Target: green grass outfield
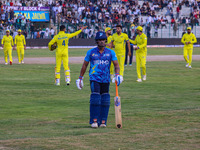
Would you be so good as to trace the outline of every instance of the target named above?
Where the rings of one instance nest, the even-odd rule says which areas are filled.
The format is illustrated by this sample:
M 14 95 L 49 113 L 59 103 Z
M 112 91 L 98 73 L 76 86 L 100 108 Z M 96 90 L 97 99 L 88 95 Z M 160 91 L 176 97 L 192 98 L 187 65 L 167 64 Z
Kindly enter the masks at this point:
M 148 55 L 183 55 L 183 48 L 148 48 Z M 47 49 L 29 49 L 25 50 L 25 57 L 54 57 L 55 55 L 55 51 L 52 52 Z M 90 49 L 83 48 L 85 49 L 69 49 L 69 56 L 85 56 L 86 52 Z M 194 48 L 194 50 L 193 54 L 196 55 L 200 55 L 200 51 L 199 48 Z M 13 50 L 13 56 L 16 57 L 17 57 L 17 53 L 16 50 Z M 4 50 L 0 50 L 0 56 L 2 57 L 4 56 L 3 51 Z
M 75 81 L 79 75 L 81 64 L 70 64 L 72 79 L 72 84 L 67 88 L 64 83 L 64 73 L 61 74 L 61 87 L 54 86 L 54 65 L 14 65 L 10 66 L 0 65 L 0 125 L 0 149 L 9 150 L 7 149 L 22 150 L 78 150 L 82 149 L 89 150 L 99 149 L 112 150 L 142 150 L 146 149 L 151 150 L 195 150 L 200 149 L 200 75 L 199 77 L 200 69 L 199 61 L 194 61 L 192 69 L 184 68 L 185 63 L 182 61 L 178 62 L 147 62 L 147 81 L 142 83 L 135 83 L 136 75 L 135 66 L 125 68 L 125 81 L 119 86 L 119 93 L 122 103 L 123 129 L 115 129 L 114 106 L 113 99 L 115 95 L 113 83 L 110 87 L 111 105 L 108 120 L 108 127 L 103 129 L 91 129 L 88 123 L 89 115 L 89 99 L 90 95 L 88 70 L 84 79 L 84 87 L 82 91 L 76 88 Z

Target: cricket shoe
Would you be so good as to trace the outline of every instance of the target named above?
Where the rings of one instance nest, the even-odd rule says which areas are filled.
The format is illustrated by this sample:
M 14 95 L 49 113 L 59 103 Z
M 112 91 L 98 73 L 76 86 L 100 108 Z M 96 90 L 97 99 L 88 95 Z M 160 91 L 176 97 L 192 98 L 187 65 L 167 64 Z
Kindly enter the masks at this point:
M 129 66 L 132 66 L 132 64 L 129 64 Z
M 56 83 L 55 84 L 56 86 L 60 86 L 60 79 L 56 79 Z
M 137 79 L 136 82 L 142 82 L 142 80 L 141 79 Z
M 66 84 L 67 86 L 70 85 L 70 81 L 67 81 Z
M 187 68 L 191 69 L 193 67 L 190 66 Z
M 24 64 L 24 61 L 21 61 L 22 64 Z
M 70 79 L 68 78 L 66 78 L 66 84 L 67 86 L 70 85 Z
M 91 127 L 94 128 L 98 128 L 98 126 L 97 122 L 95 122 L 91 124 Z
M 143 75 L 143 81 L 146 81 L 146 75 Z
M 5 65 L 8 65 L 8 63 L 5 63 Z
M 10 61 L 10 65 L 12 65 L 12 61 Z
M 126 66 L 127 66 L 127 64 L 123 65 Z
M 106 128 L 106 125 L 105 124 L 101 124 L 100 127 L 102 128 Z
M 185 67 L 187 67 L 185 68 L 189 67 L 189 63 L 187 63 Z

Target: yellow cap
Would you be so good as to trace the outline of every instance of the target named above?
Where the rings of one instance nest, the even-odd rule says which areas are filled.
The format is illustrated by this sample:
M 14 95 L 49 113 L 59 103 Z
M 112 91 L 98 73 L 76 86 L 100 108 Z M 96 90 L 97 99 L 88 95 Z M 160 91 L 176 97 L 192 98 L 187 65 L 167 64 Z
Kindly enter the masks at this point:
M 113 30 L 109 27 L 108 26 L 105 30 L 105 32 L 110 31 L 108 30 Z
M 140 31 L 143 31 L 143 28 L 140 26 L 139 25 L 136 29 Z
M 6 30 L 6 32 L 10 32 L 10 30 Z
M 191 30 L 191 27 L 187 27 L 187 30 Z
M 131 28 L 132 26 L 135 27 L 135 25 L 133 24 L 131 24 Z
M 21 29 L 19 29 L 18 32 L 21 32 Z

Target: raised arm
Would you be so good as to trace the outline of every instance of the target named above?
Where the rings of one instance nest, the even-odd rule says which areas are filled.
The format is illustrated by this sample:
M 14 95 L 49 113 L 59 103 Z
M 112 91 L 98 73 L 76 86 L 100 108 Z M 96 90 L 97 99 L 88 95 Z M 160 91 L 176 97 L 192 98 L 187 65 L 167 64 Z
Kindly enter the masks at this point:
M 78 35 L 79 34 L 85 29 L 88 27 L 86 26 L 85 26 L 80 29 L 82 30 L 79 30 L 73 33 L 69 34 L 68 33 L 68 38 L 71 38 Z

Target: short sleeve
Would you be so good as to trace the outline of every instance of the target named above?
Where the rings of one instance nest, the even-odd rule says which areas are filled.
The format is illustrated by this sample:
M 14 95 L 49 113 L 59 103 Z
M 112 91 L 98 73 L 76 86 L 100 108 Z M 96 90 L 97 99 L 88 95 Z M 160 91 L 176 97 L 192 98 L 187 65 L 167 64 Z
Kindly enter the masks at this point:
M 88 62 L 90 61 L 90 55 L 91 51 L 89 50 L 86 55 L 84 60 Z
M 113 50 L 111 51 L 112 59 L 110 60 L 114 61 L 118 59 L 117 58 L 116 54 Z

